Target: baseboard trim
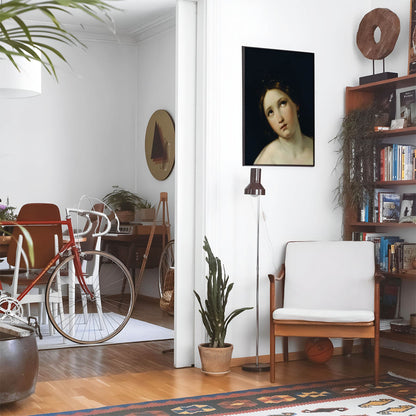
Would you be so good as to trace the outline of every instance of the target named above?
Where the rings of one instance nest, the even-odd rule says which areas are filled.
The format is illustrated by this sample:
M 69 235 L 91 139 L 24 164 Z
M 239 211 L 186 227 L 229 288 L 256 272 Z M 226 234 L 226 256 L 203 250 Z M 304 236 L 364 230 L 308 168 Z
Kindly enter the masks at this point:
M 236 367 L 244 365 L 242 364 L 255 363 L 256 361 L 256 356 L 252 357 L 248 357 L 234 358 L 231 361 L 231 367 Z M 299 351 L 295 352 L 289 352 L 289 361 L 303 360 L 307 359 L 306 355 L 304 351 Z M 270 355 L 263 355 L 259 357 L 259 363 L 270 363 Z M 335 347 L 334 349 L 333 356 L 343 355 L 342 347 Z M 283 362 L 283 353 L 277 353 L 275 356 L 277 362 Z M 353 353 L 357 353 L 362 351 L 361 345 L 354 345 L 353 349 Z
M 415 354 L 394 350 L 387 348 L 380 348 L 380 355 L 398 359 L 415 364 L 416 362 L 416 354 Z
M 155 303 L 159 303 L 160 299 L 158 298 L 153 297 L 145 295 L 139 294 L 138 297 L 138 299 L 140 299 L 144 300 L 148 302 Z
M 399 351 L 386 348 L 380 348 L 380 355 L 398 359 L 412 363 L 416 363 L 416 354 L 407 353 Z M 256 357 L 242 357 L 240 358 L 233 358 L 231 361 L 231 367 L 238 367 L 250 363 L 256 363 Z M 303 360 L 307 359 L 306 355 L 304 351 L 300 351 L 296 352 L 289 352 L 289 361 Z M 363 352 L 363 348 L 361 344 L 358 344 L 353 346 L 352 354 L 357 354 Z M 259 357 L 259 363 L 269 363 L 270 361 L 269 355 L 263 355 Z M 333 356 L 343 355 L 343 351 L 342 347 L 335 347 L 334 349 Z M 278 353 L 274 356 L 276 357 L 276 362 L 283 362 L 283 353 Z

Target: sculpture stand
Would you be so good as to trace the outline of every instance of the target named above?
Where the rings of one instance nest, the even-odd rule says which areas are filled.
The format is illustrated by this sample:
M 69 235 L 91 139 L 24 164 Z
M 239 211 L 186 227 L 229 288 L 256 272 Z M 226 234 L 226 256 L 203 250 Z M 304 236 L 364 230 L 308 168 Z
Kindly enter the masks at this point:
M 385 69 L 385 60 L 383 57 L 383 72 L 375 74 L 375 62 L 373 59 L 373 73 L 372 75 L 364 76 L 359 78 L 359 85 L 362 85 L 370 83 L 375 82 L 381 81 L 398 77 L 398 73 L 392 72 L 386 72 Z

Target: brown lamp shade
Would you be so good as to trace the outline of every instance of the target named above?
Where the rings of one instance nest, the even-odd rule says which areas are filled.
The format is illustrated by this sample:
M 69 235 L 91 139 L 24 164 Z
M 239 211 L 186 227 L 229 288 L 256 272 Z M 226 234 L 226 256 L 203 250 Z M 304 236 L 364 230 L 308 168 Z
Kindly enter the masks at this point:
M 266 192 L 264 187 L 262 186 L 261 181 L 261 169 L 259 168 L 251 168 L 250 177 L 250 181 L 249 185 L 245 188 L 244 193 L 248 195 L 258 196 L 261 195 L 265 195 Z

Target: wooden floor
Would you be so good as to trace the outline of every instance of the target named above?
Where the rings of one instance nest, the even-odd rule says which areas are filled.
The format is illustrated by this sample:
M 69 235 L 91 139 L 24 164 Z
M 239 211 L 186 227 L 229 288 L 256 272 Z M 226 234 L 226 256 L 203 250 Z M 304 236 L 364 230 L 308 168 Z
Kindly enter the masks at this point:
M 35 393 L 29 397 L 15 403 L 0 406 L 0 415 L 5 416 L 24 416 L 61 411 L 77 410 L 104 406 L 217 393 L 271 386 L 268 373 L 247 373 L 239 367 L 233 367 L 231 373 L 222 377 L 211 377 L 203 375 L 198 368 L 173 369 L 173 354 L 169 351 L 173 346 L 173 340 L 163 341 L 63 349 L 39 352 L 40 360 L 39 377 Z M 372 375 L 372 362 L 360 354 L 347 357 L 340 356 L 334 357 L 325 364 L 315 364 L 308 361 L 292 361 L 288 363 L 277 363 L 277 385 L 283 385 L 315 381 Z M 381 373 L 392 372 L 407 377 L 416 378 L 416 371 L 413 365 L 408 362 L 382 357 L 381 364 Z M 154 306 L 143 304 L 136 311 L 141 320 L 147 315 L 149 321 L 160 322 L 172 328 L 173 322 L 171 317 L 160 314 Z

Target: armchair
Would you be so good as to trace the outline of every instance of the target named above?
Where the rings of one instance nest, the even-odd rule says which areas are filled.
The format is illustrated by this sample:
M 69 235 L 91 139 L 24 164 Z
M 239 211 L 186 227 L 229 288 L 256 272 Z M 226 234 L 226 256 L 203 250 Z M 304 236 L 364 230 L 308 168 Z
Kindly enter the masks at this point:
M 374 340 L 374 382 L 378 384 L 379 370 L 379 280 L 381 276 L 375 272 L 374 247 L 373 242 L 331 241 L 324 242 L 310 241 L 290 242 L 286 245 L 285 259 L 278 276 L 269 275 L 270 283 L 270 381 L 275 383 L 275 340 L 277 336 L 283 337 L 283 361 L 288 361 L 288 336 L 305 337 L 361 338 Z M 277 306 L 276 293 L 276 281 L 282 281 L 282 306 Z

